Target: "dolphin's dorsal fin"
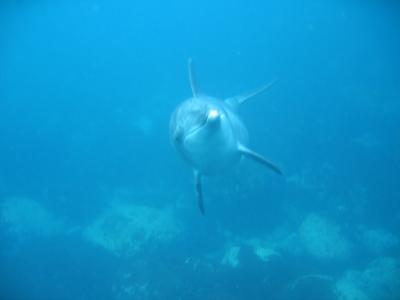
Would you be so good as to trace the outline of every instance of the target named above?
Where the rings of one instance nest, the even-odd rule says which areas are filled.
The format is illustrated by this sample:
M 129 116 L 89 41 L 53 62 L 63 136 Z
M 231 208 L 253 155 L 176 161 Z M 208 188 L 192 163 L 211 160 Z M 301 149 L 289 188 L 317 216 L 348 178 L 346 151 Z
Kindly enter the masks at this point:
M 193 97 L 197 97 L 198 96 L 198 92 L 196 83 L 194 73 L 192 62 L 192 60 L 190 57 L 188 60 L 188 67 L 189 77 L 190 85 Z
M 237 106 L 243 103 L 252 98 L 253 98 L 269 89 L 271 87 L 276 83 L 277 79 L 275 79 L 255 90 L 251 92 L 246 93 L 241 95 L 236 96 L 226 99 L 225 101 L 233 106 Z
M 281 170 L 274 164 L 270 162 L 265 158 L 261 155 L 255 152 L 240 144 L 239 143 L 238 148 L 239 152 L 246 157 L 247 157 L 261 164 L 270 169 L 276 173 L 280 175 L 282 175 L 283 174 Z
M 200 175 L 199 171 L 195 170 L 194 173 L 195 185 L 196 193 L 196 197 L 198 202 L 198 206 L 202 215 L 204 215 L 205 214 L 204 205 L 202 188 L 201 179 L 201 173 Z

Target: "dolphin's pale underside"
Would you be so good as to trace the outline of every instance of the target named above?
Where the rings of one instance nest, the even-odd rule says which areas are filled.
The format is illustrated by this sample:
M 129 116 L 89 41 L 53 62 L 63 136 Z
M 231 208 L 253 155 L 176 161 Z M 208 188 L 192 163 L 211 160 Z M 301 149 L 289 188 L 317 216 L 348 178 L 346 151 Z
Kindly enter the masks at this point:
M 189 60 L 189 77 L 192 94 L 192 97 L 180 104 L 176 109 L 172 115 L 170 123 L 170 134 L 172 143 L 184 159 L 193 168 L 195 181 L 196 195 L 200 212 L 204 214 L 203 194 L 201 180 L 202 176 L 214 174 L 222 172 L 234 165 L 243 157 L 249 158 L 268 168 L 278 174 L 282 174 L 281 170 L 274 164 L 261 155 L 255 152 L 247 147 L 248 140 L 248 136 L 246 128 L 237 113 L 239 106 L 248 100 L 260 94 L 268 89 L 273 83 L 273 81 L 252 92 L 223 100 L 203 95 L 199 93 L 195 80 L 191 60 Z

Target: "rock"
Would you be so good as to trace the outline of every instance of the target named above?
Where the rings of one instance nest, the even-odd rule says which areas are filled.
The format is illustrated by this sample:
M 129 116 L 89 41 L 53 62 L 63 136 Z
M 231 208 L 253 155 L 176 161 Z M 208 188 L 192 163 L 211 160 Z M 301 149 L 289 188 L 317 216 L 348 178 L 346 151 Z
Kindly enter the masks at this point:
M 398 248 L 400 243 L 398 238 L 393 234 L 385 230 L 381 229 L 370 229 L 366 230 L 363 230 L 359 237 L 362 243 L 365 247 L 367 249 L 374 254 L 382 255 L 385 251 L 392 250 Z
M 346 272 L 342 278 L 337 281 L 336 288 L 340 300 L 374 300 L 376 299 L 393 300 L 399 299 L 400 293 L 400 265 L 398 260 L 390 257 L 384 257 L 373 260 L 364 271 L 351 270 Z
M 65 230 L 63 222 L 57 219 L 51 212 L 46 209 L 38 202 L 29 198 L 19 197 L 10 197 L 1 202 L 0 207 L 0 219 L 10 232 L 15 234 L 20 237 L 29 235 L 44 236 L 49 236 L 59 234 Z
M 231 267 L 236 268 L 240 265 L 239 254 L 241 247 L 237 246 L 230 246 L 225 253 L 224 257 L 222 258 L 221 263 L 223 265 L 227 265 Z
M 280 256 L 279 255 L 279 253 L 274 249 L 274 245 L 259 239 L 254 238 L 249 240 L 248 239 L 247 243 L 252 249 L 254 253 L 261 261 L 265 262 L 269 262 L 272 257 Z
M 118 256 L 128 257 L 136 254 L 144 248 L 150 246 L 158 246 L 164 243 L 170 242 L 183 232 L 181 222 L 176 220 L 171 211 L 130 204 L 119 204 L 112 207 L 97 219 L 84 230 L 84 235 L 89 241 L 102 247 Z
M 331 223 L 322 217 L 315 214 L 309 214 L 301 225 L 299 231 L 299 238 L 307 253 L 318 259 L 341 259 L 346 258 L 349 254 L 350 247 L 348 242 L 341 233 L 340 228 L 336 225 Z
M 297 299 L 302 300 L 306 299 L 309 300 L 337 300 L 334 282 L 331 277 L 318 274 L 311 274 L 302 276 L 295 280 L 290 286 L 286 294 L 285 299 L 289 299 L 293 300 Z

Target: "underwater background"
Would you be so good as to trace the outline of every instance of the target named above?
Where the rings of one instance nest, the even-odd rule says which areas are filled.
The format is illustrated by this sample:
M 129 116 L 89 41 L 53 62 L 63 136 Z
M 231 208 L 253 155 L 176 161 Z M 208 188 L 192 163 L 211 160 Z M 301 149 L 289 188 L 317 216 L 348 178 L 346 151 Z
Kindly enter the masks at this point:
M 400 299 L 400 8 L 396 1 L 287 0 L 279 1 L 209 1 L 131 1 L 81 0 L 63 1 L 5 0 L 0 3 L 0 300 L 66 299 L 316 299 L 371 300 Z M 223 99 L 252 90 L 274 79 L 278 79 L 271 89 L 242 106 L 240 113 L 249 131 L 251 148 L 271 159 L 283 169 L 284 175 L 279 177 L 251 161 L 243 160 L 232 171 L 204 179 L 206 215 L 202 217 L 197 208 L 192 172 L 171 145 L 168 134 L 169 119 L 174 108 L 191 95 L 187 71 L 188 57 L 193 58 L 199 87 L 203 93 Z

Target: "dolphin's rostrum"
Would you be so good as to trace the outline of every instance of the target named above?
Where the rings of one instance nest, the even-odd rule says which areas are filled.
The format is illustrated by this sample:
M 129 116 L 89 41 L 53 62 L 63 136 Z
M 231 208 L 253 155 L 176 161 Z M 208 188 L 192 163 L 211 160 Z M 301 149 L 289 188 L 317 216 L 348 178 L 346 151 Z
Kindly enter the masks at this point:
M 251 159 L 265 166 L 278 174 L 283 174 L 277 166 L 270 162 L 261 155 L 247 148 L 248 136 L 246 128 L 237 114 L 238 107 L 247 100 L 256 96 L 268 89 L 273 83 L 272 81 L 253 92 L 223 100 L 199 94 L 195 82 L 191 59 L 189 59 L 189 76 L 192 93 L 192 97 L 180 104 L 176 109 L 172 115 L 170 123 L 170 137 L 173 144 L 183 157 L 192 167 L 194 171 L 196 194 L 200 211 L 204 214 L 203 196 L 201 182 L 202 175 L 209 175 L 221 172 L 236 164 L 243 156 Z

